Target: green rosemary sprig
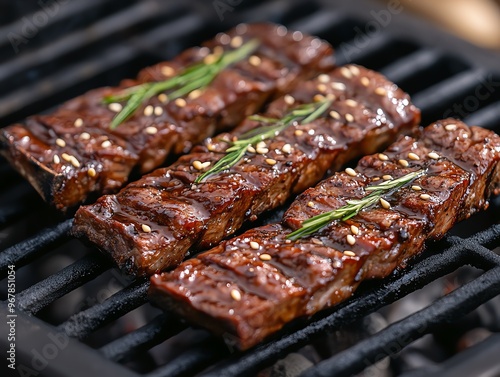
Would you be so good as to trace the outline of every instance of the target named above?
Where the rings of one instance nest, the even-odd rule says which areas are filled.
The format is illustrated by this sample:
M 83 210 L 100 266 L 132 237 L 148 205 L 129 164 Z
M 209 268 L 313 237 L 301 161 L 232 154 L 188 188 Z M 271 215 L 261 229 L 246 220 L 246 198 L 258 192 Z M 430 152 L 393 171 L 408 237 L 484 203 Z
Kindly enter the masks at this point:
M 331 222 L 335 220 L 345 221 L 358 214 L 363 209 L 368 208 L 376 204 L 385 194 L 389 194 L 404 186 L 418 177 L 424 174 L 424 170 L 418 170 L 396 179 L 386 181 L 377 185 L 369 186 L 365 187 L 365 191 L 370 192 L 368 195 L 361 199 L 353 200 L 348 200 L 347 204 L 335 210 L 331 211 L 309 218 L 302 223 L 302 227 L 289 234 L 286 238 L 293 240 L 309 236 L 320 230 Z
M 207 63 L 203 62 L 197 63 L 187 68 L 176 76 L 164 81 L 140 84 L 126 89 L 115 95 L 104 97 L 103 103 L 108 103 L 127 101 L 123 108 L 113 119 L 110 125 L 111 130 L 117 127 L 132 115 L 143 102 L 160 93 L 168 90 L 172 90 L 168 95 L 168 99 L 172 100 L 186 95 L 194 90 L 204 88 L 211 83 L 216 76 L 223 70 L 230 65 L 242 60 L 252 53 L 259 46 L 259 40 L 253 39 L 240 46 L 239 48 L 222 53 L 213 62 Z
M 214 164 L 212 168 L 197 177 L 194 183 L 199 183 L 209 176 L 228 169 L 235 165 L 240 160 L 241 160 L 250 146 L 254 146 L 258 143 L 276 136 L 290 125 L 296 123 L 307 124 L 318 118 L 328 109 L 332 102 L 332 99 L 325 99 L 320 101 L 301 105 L 290 111 L 281 119 L 265 117 L 257 115 L 248 117 L 251 119 L 268 125 L 256 128 L 242 135 L 240 139 L 230 142 L 231 146 L 225 150 L 226 154 Z

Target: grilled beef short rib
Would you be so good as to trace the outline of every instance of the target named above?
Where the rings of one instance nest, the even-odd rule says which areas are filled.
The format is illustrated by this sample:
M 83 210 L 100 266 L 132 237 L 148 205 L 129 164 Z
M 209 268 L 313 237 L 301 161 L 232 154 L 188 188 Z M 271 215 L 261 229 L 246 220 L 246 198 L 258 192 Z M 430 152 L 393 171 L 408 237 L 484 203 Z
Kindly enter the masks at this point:
M 413 133 L 420 119 L 420 112 L 411 103 L 407 94 L 379 74 L 359 66 L 352 65 L 338 68 L 301 84 L 287 96 L 276 100 L 270 106 L 265 116 L 279 118 L 300 104 L 309 103 L 324 96 L 334 96 L 335 99 L 324 115 L 308 124 L 293 124 L 272 139 L 266 141 L 265 153 L 247 153 L 242 161 L 227 171 L 209 177 L 201 183 L 193 184 L 200 172 L 193 166 L 195 161 L 210 162 L 212 167 L 223 155 L 228 144 L 225 140 L 229 140 L 264 124 L 248 119 L 235 131 L 207 141 L 169 167 L 160 169 L 127 186 L 117 194 L 102 197 L 94 204 L 80 208 L 76 214 L 73 234 L 85 237 L 110 254 L 120 267 L 133 274 L 151 274 L 179 264 L 184 258 L 188 250 L 206 249 L 215 245 L 241 227 L 242 223 L 284 203 L 292 194 L 300 192 L 318 182 L 329 169 L 336 170 L 352 158 L 378 150 L 396 139 L 397 135 Z M 283 148 L 288 143 L 289 149 Z
M 385 151 L 383 155 L 371 155 L 360 160 L 354 177 L 344 172 L 336 174 L 300 195 L 285 214 L 282 224 L 275 224 L 253 229 L 183 263 L 172 272 L 155 275 L 151 279 L 150 297 L 155 303 L 223 336 L 241 349 L 252 347 L 294 319 L 309 316 L 349 298 L 361 281 L 370 278 L 387 276 L 397 268 L 405 266 L 410 258 L 423 250 L 425 240 L 439 238 L 457 222 L 486 207 L 490 194 L 500 194 L 500 137 L 491 131 L 477 127 L 469 127 L 459 121 L 448 119 L 428 126 L 420 138 L 403 137 Z M 394 179 L 424 168 L 425 174 L 386 198 L 391 208 L 384 208 L 379 205 L 366 209 L 347 221 L 335 221 L 311 237 L 291 242 L 286 236 L 300 227 L 305 219 L 344 206 L 348 200 L 361 198 L 368 194 L 364 187 L 382 182 L 383 175 L 391 175 Z
M 0 131 L 1 152 L 20 173 L 27 178 L 44 199 L 60 210 L 65 211 L 99 195 L 118 191 L 127 181 L 133 169 L 146 173 L 161 165 L 169 156 L 187 153 L 193 145 L 214 134 L 235 126 L 246 116 L 258 111 L 269 98 L 289 90 L 299 79 L 310 78 L 333 67 L 332 48 L 326 43 L 316 38 L 300 34 L 299 38 L 282 26 L 268 24 L 241 25 L 226 33 L 221 33 L 202 47 L 190 48 L 171 61 L 143 69 L 135 80 L 124 80 L 119 87 L 107 87 L 93 90 L 64 104 L 52 114 L 32 116 L 23 124 L 15 124 Z M 163 81 L 202 60 L 216 48 L 232 50 L 251 39 L 257 39 L 260 44 L 250 57 L 242 60 L 222 71 L 207 87 L 195 96 L 187 95 L 184 102 L 167 101 L 161 96 L 155 96 L 144 102 L 128 120 L 112 131 L 109 126 L 120 104 L 116 103 L 110 107 L 102 102 L 104 97 L 118 93 L 126 88 L 146 82 Z

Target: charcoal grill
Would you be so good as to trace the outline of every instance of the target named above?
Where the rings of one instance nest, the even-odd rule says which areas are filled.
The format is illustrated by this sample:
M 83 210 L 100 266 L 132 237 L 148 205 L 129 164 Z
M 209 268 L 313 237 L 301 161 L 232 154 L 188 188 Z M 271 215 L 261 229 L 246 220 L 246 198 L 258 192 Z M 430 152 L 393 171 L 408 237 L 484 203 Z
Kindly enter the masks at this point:
M 186 375 L 235 376 L 254 375 L 277 360 L 309 343 L 326 331 L 340 329 L 465 265 L 471 265 L 483 271 L 480 276 L 433 303 L 368 338 L 304 371 L 302 376 L 347 376 L 362 370 L 382 357 L 392 355 L 411 342 L 466 314 L 500 293 L 500 256 L 494 252 L 500 245 L 500 199 L 493 200 L 489 210 L 459 225 L 439 242 L 429 244 L 426 252 L 414 260 L 411 267 L 382 281 L 365 283 L 352 299 L 307 321 L 291 325 L 270 341 L 246 352 L 237 352 L 202 330 L 195 330 L 171 314 L 160 312 L 147 304 L 148 281 L 125 278 L 114 270 L 110 261 L 94 249 L 85 247 L 68 236 L 72 220 L 59 217 L 44 205 L 32 188 L 1 159 L 0 220 L 0 265 L 2 301 L 0 308 L 2 322 L 7 316 L 7 274 L 9 265 L 16 265 L 16 350 L 17 364 L 27 367 L 25 375 L 154 377 Z M 27 10 L 16 3 L 0 1 L 14 17 L 0 16 L 0 114 L 2 126 L 43 111 L 94 87 L 116 84 L 121 78 L 133 76 L 140 68 L 171 57 L 186 48 L 244 21 L 271 21 L 324 38 L 335 46 L 339 63 L 354 62 L 382 72 L 412 95 L 414 103 L 423 110 L 423 125 L 448 115 L 500 132 L 500 56 L 477 48 L 379 3 L 330 1 L 263 1 L 163 2 L 159 0 L 88 0 L 84 2 L 55 0 L 29 5 Z M 481 370 L 498 371 L 494 350 L 500 348 L 500 336 L 494 335 L 478 346 L 431 369 L 411 372 L 406 376 L 437 375 L 478 375 Z M 84 288 L 90 301 L 80 297 L 81 305 L 71 313 L 54 318 L 48 310 L 74 291 Z M 173 338 L 184 338 L 184 348 L 162 363 L 156 363 L 148 354 Z M 145 313 L 145 322 L 114 332 L 104 340 L 96 335 L 139 310 Z M 99 296 L 114 278 L 123 288 Z M 62 256 L 64 264 L 46 272 L 53 256 Z M 28 37 L 22 32 L 26 21 L 36 26 Z M 7 329 L 3 325 L 0 341 L 4 350 L 7 343 Z

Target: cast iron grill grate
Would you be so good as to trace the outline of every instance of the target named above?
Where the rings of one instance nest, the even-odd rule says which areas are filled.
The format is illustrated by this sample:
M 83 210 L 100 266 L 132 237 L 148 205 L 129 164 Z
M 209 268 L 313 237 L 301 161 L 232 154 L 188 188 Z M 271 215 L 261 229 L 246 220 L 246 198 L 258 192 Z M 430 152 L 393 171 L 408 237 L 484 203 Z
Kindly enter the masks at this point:
M 291 325 L 272 340 L 244 353 L 233 352 L 220 341 L 200 330 L 186 340 L 187 347 L 165 363 L 144 368 L 136 362 L 157 346 L 192 329 L 169 313 L 160 314 L 146 304 L 147 280 L 134 281 L 121 277 L 123 288 L 91 305 L 85 305 L 60 320 L 49 319 L 48 309 L 71 292 L 84 287 L 99 290 L 94 283 L 117 273 L 107 259 L 95 250 L 84 247 L 67 235 L 72 219 L 62 219 L 47 209 L 31 188 L 2 159 L 0 173 L 5 182 L 0 190 L 0 274 L 4 288 L 9 265 L 15 265 L 18 273 L 17 311 L 17 361 L 32 368 L 32 350 L 43 348 L 57 330 L 69 336 L 59 355 L 38 370 L 42 375 L 59 376 L 117 375 L 126 376 L 173 376 L 200 373 L 217 376 L 253 375 L 280 358 L 312 341 L 326 331 L 334 331 L 358 320 L 464 265 L 470 265 L 484 271 L 479 277 L 423 309 L 304 372 L 304 376 L 348 376 L 375 362 L 380 354 L 390 355 L 394 342 L 408 343 L 469 312 L 500 293 L 500 258 L 493 250 L 500 247 L 500 200 L 494 200 L 489 210 L 457 227 L 441 241 L 434 243 L 405 271 L 396 273 L 388 279 L 363 285 L 352 299 L 303 323 Z M 158 1 L 107 1 L 60 2 L 60 9 L 28 43 L 19 45 L 20 53 L 13 55 L 9 38 L 0 39 L 0 114 L 2 126 L 42 111 L 93 87 L 116 83 L 121 78 L 133 75 L 139 68 L 173 56 L 181 50 L 242 21 L 272 21 L 325 38 L 336 47 L 339 63 L 354 62 L 382 72 L 408 92 L 423 112 L 423 124 L 447 116 L 456 116 L 470 123 L 500 131 L 500 73 L 494 69 L 495 56 L 435 31 L 428 32 L 415 20 L 401 20 L 392 15 L 388 26 L 380 24 L 370 32 L 367 25 L 388 10 L 368 2 L 365 9 L 335 1 L 261 1 L 231 6 L 220 21 L 211 1 L 177 4 Z M 148 312 L 146 323 L 97 342 L 95 334 L 140 308 Z M 40 269 L 50 256 L 68 254 L 72 259 L 59 268 L 22 283 L 20 278 Z M 21 26 L 21 18 L 2 27 L 5 35 Z M 7 314 L 5 300 L 0 307 L 4 318 Z M 29 18 L 40 10 L 30 9 Z M 490 343 L 500 344 L 497 336 Z M 2 289 L 2 301 L 7 296 Z M 1 343 L 8 337 L 2 334 Z

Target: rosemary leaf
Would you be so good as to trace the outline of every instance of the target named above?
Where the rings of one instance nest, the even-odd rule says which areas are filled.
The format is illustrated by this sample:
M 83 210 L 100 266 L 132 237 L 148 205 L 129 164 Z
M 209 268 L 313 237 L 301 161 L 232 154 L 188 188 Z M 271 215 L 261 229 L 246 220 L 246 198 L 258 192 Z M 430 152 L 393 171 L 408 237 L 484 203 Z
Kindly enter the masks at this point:
M 224 52 L 214 61 L 207 64 L 203 62 L 197 63 L 185 69 L 176 76 L 166 80 L 158 82 L 141 84 L 125 89 L 115 95 L 103 97 L 103 103 L 107 104 L 115 102 L 120 102 L 127 101 L 122 110 L 115 116 L 110 124 L 110 129 L 115 129 L 135 112 L 140 105 L 152 97 L 160 93 L 171 90 L 167 97 L 171 100 L 184 96 L 197 89 L 202 89 L 209 85 L 219 73 L 232 64 L 242 60 L 252 53 L 260 45 L 258 40 L 252 39 L 236 49 Z
M 362 210 L 376 205 L 385 194 L 390 194 L 400 188 L 408 184 L 425 173 L 422 169 L 393 180 L 386 181 L 377 185 L 369 186 L 365 187 L 365 191 L 370 193 L 363 198 L 354 200 L 348 200 L 347 204 L 337 209 L 314 216 L 304 221 L 301 227 L 288 235 L 287 238 L 293 240 L 309 236 L 317 232 L 335 220 L 345 221 L 356 215 Z
M 227 148 L 223 157 L 207 171 L 200 175 L 195 179 L 195 183 L 199 183 L 209 176 L 219 173 L 230 168 L 243 158 L 249 146 L 255 146 L 258 142 L 269 139 L 276 136 L 290 125 L 296 122 L 309 123 L 321 116 L 332 103 L 332 99 L 325 99 L 321 101 L 301 105 L 287 113 L 283 118 L 278 119 L 263 117 L 256 115 L 250 117 L 250 119 L 256 120 L 266 124 L 266 126 L 259 127 L 244 134 L 241 139 L 231 142 L 231 146 Z

